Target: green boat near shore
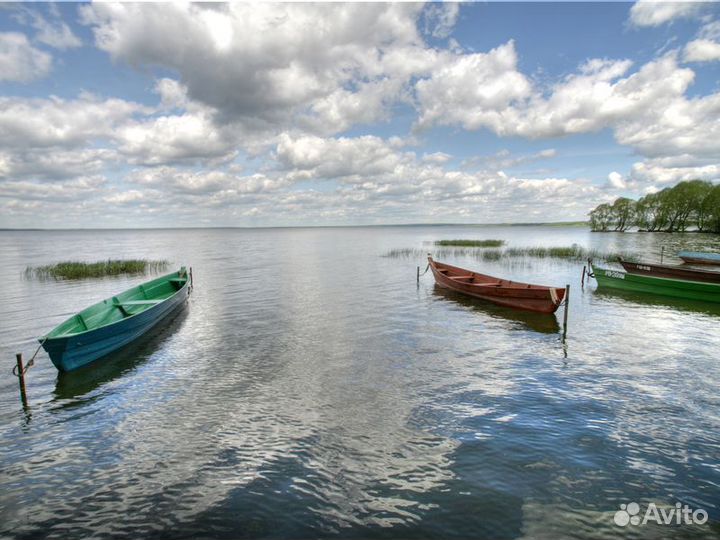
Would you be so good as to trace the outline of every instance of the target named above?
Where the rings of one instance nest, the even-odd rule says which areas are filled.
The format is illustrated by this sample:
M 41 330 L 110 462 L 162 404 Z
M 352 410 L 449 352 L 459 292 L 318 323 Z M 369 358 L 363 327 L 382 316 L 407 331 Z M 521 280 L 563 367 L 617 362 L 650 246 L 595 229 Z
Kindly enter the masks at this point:
M 720 283 L 712 283 L 655 277 L 646 275 L 633 274 L 622 271 L 597 267 L 591 264 L 590 267 L 599 287 L 620 289 L 629 291 L 659 295 L 685 299 L 697 300 L 716 303 L 720 303 Z

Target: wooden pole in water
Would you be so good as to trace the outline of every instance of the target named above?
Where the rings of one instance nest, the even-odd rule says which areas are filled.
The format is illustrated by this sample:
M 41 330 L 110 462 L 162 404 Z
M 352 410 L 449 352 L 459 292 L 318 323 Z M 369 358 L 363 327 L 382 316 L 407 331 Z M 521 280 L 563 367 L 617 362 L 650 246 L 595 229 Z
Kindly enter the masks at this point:
M 417 266 L 417 284 L 419 284 L 420 272 L 420 268 L 421 267 Z
M 17 374 L 19 383 L 21 398 L 24 407 L 27 407 L 27 397 L 26 392 L 23 361 L 23 357 L 22 353 L 16 353 L 17 370 Z
M 567 334 L 568 318 L 569 298 L 570 286 L 568 283 L 565 290 L 565 306 L 564 310 L 563 329 L 563 343 L 566 339 Z
M 664 255 L 665 246 L 662 246 L 661 249 L 661 264 L 663 263 Z
M 583 268 L 581 282 L 581 288 L 584 289 L 585 279 L 586 271 L 586 267 L 584 264 Z

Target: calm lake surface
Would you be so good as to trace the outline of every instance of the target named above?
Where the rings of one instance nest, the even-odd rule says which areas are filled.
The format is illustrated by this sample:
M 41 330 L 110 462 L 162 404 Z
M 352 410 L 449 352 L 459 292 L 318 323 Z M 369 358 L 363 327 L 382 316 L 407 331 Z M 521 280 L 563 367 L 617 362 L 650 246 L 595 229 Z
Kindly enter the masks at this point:
M 456 296 L 436 288 L 429 273 L 416 284 L 416 266 L 426 267 L 422 257 L 382 257 L 395 248 L 433 249 L 431 241 L 444 238 L 502 238 L 512 247 L 577 245 L 608 251 L 633 251 L 657 262 L 662 245 L 672 255 L 681 247 L 720 249 L 720 238 L 696 234 L 591 233 L 580 227 L 434 227 L 0 232 L 0 536 L 12 538 L 102 538 L 123 536 L 169 538 L 344 537 L 363 538 L 712 538 L 720 535 L 720 306 L 596 292 L 594 281 L 580 290 L 582 263 L 539 259 L 519 259 L 491 263 L 456 255 L 445 261 L 493 274 L 555 286 L 571 285 L 567 351 L 561 344 L 562 311 L 553 317 L 528 315 Z M 27 376 L 29 407 L 21 406 L 16 378 L 10 373 L 16 352 L 33 353 L 39 336 L 88 305 L 148 279 L 142 276 L 72 282 L 27 280 L 24 268 L 66 259 L 97 260 L 111 257 L 154 258 L 194 267 L 195 289 L 187 308 L 146 341 L 91 368 L 60 376 L 43 351 Z M 621 502 L 673 506 L 677 502 L 705 510 L 711 519 L 705 526 L 616 526 L 612 520 Z

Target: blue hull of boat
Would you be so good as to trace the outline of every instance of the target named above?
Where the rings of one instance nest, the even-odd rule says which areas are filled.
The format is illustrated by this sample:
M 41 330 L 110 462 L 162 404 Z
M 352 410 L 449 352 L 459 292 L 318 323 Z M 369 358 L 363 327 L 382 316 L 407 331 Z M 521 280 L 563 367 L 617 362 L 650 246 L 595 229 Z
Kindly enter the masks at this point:
M 720 254 L 716 253 L 700 252 L 680 251 L 677 256 L 687 262 L 696 263 L 713 264 L 720 265 Z
M 59 371 L 64 372 L 75 370 L 103 357 L 134 341 L 149 331 L 167 317 L 185 305 L 191 290 L 187 282 L 178 292 L 165 301 L 150 308 L 136 315 L 101 328 L 73 336 L 48 339 L 43 344 L 53 363 Z

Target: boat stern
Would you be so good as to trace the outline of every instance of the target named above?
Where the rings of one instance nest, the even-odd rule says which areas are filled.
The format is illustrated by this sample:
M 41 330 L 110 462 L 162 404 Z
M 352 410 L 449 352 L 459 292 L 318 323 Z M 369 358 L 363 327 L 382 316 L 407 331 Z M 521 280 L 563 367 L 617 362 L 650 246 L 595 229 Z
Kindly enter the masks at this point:
M 565 288 L 549 288 L 549 292 L 551 300 L 555 308 L 553 312 L 561 305 L 565 298 L 566 290 Z

